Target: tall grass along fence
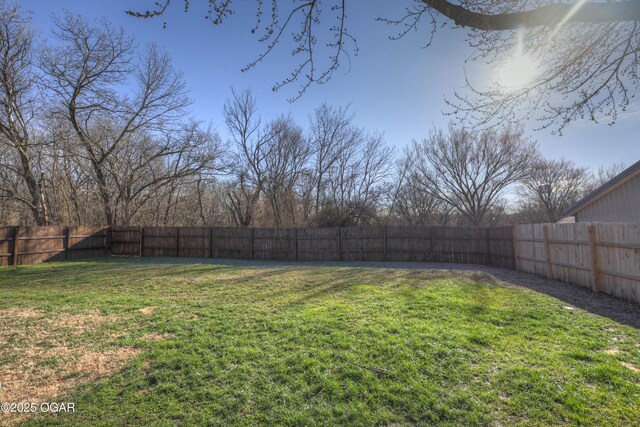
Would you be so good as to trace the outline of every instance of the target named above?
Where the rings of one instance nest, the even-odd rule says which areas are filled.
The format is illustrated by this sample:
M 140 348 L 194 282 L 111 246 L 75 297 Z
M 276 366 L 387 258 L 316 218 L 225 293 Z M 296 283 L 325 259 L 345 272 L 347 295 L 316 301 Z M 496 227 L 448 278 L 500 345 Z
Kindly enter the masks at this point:
M 357 227 L 276 229 L 268 228 L 110 227 L 0 227 L 0 265 L 32 264 L 50 260 L 61 260 L 113 255 L 153 257 L 190 257 L 301 261 L 407 261 L 481 264 L 514 269 L 588 287 L 597 292 L 604 292 L 640 302 L 640 223 L 576 223 L 572 224 L 539 224 L 489 228 L 445 227 Z

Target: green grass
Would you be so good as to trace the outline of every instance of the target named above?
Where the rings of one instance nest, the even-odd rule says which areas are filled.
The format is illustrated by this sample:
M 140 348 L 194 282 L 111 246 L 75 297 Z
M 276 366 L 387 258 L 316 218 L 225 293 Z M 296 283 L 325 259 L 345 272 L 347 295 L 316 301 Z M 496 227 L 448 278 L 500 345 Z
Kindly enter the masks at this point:
M 335 267 L 252 266 L 241 262 L 192 264 L 187 260 L 109 259 L 0 269 L 0 310 L 32 309 L 45 311 L 50 318 L 98 312 L 110 320 L 69 339 L 68 345 L 106 350 L 135 347 L 141 351 L 117 373 L 79 386 L 54 400 L 75 401 L 77 413 L 57 416 L 41 415 L 27 420 L 29 425 L 519 425 L 570 425 L 627 426 L 640 424 L 640 373 L 631 368 L 640 366 L 640 330 L 579 309 L 567 310 L 563 301 L 533 292 L 500 286 L 487 275 L 430 271 Z M 17 356 L 30 339 L 17 335 L 11 343 Z M 52 358 L 39 361 L 51 370 L 61 362 Z M 16 357 L 0 356 L 0 364 L 15 363 Z M 159 334 L 164 339 L 148 339 L 149 334 Z M 146 307 L 156 307 L 151 313 L 139 311 Z

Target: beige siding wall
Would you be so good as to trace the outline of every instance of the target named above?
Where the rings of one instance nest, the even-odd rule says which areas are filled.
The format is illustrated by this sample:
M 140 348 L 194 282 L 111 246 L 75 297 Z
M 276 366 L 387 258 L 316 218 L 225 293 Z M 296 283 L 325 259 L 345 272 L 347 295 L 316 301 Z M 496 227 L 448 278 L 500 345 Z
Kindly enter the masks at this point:
M 576 214 L 576 222 L 640 222 L 640 173 L 633 178 L 613 190 L 607 194 L 588 205 Z

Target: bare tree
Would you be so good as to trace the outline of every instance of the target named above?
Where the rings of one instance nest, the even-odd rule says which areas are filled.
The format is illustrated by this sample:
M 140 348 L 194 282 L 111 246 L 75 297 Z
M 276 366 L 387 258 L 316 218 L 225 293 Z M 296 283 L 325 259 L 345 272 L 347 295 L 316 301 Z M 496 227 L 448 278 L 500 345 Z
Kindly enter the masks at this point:
M 520 192 L 522 203 L 521 210 L 529 210 L 528 215 L 521 214 L 526 222 L 556 222 L 562 219 L 564 211 L 580 199 L 584 193 L 590 176 L 587 169 L 578 167 L 572 162 L 565 159 L 558 160 L 540 160 L 532 167 L 531 174 L 522 181 Z
M 118 223 L 129 225 L 137 217 L 138 213 L 156 197 L 158 193 L 171 183 L 174 184 L 173 192 L 176 185 L 184 185 L 200 182 L 203 178 L 220 171 L 224 167 L 223 152 L 219 137 L 208 128 L 204 128 L 195 122 L 184 124 L 183 129 L 166 134 L 160 139 L 148 134 L 140 134 L 119 147 L 109 159 L 108 170 L 115 187 L 115 195 L 114 206 L 118 207 L 121 214 Z M 142 223 L 139 219 L 135 223 Z
M 527 177 L 530 172 L 530 166 L 538 157 L 536 144 L 525 138 L 523 128 L 506 128 L 499 132 L 495 130 L 473 131 L 463 129 L 450 125 L 448 134 L 440 130 L 433 131 L 429 137 L 419 142 L 414 141 L 412 154 L 416 160 L 416 179 L 420 186 L 420 190 L 430 194 L 448 204 L 466 218 L 472 226 L 480 226 L 485 222 L 487 213 L 496 203 L 507 187 Z
M 0 182 L 0 197 L 9 197 L 25 205 L 29 210 L 36 224 L 43 225 L 49 222 L 42 179 L 43 173 L 38 167 L 35 160 L 42 148 L 42 140 L 36 141 L 34 128 L 40 104 L 36 85 L 39 78 L 33 59 L 33 45 L 34 35 L 28 24 L 28 19 L 17 9 L 0 2 L 0 147 L 4 150 L 10 150 L 11 154 L 5 156 L 0 166 L 6 179 Z
M 627 167 L 624 163 L 620 162 L 616 162 L 611 164 L 607 166 L 603 165 L 599 166 L 597 170 L 593 172 L 593 176 L 588 186 L 588 191 L 592 191 L 603 185 L 625 170 Z
M 389 206 L 389 215 L 402 225 L 422 226 L 435 225 L 448 225 L 451 218 L 452 208 L 439 198 L 434 196 L 432 191 L 422 191 L 421 186 L 425 184 L 419 177 L 415 164 L 415 159 L 410 149 L 406 151 L 396 165 L 395 180 Z
M 227 194 L 236 225 L 247 226 L 252 224 L 255 208 L 264 189 L 266 174 L 265 160 L 268 155 L 270 134 L 261 128 L 261 120 L 257 113 L 255 95 L 249 90 L 238 92 L 232 89 L 232 99 L 226 101 L 224 108 L 225 120 L 231 138 L 236 148 L 236 158 L 234 162 L 234 174 L 236 178 L 235 188 Z
M 328 188 L 324 198 L 325 202 L 314 222 L 319 225 L 343 226 L 369 224 L 377 216 L 383 197 L 388 189 L 386 179 L 392 171 L 394 159 L 391 148 L 386 145 L 382 134 L 371 134 L 359 139 L 355 145 L 350 146 L 342 152 L 329 172 Z
M 314 214 L 317 215 L 322 203 L 321 198 L 328 185 L 327 179 L 329 171 L 344 152 L 357 145 L 363 136 L 362 131 L 353 125 L 353 115 L 349 113 L 348 109 L 336 108 L 324 103 L 315 110 L 310 122 L 310 143 L 312 147 L 313 178 L 312 176 L 313 206 Z
M 296 204 L 300 198 L 296 191 L 300 178 L 305 172 L 310 153 L 308 141 L 304 136 L 301 128 L 294 123 L 292 117 L 282 117 L 269 124 L 267 144 L 268 143 L 267 155 L 265 159 L 265 182 L 264 191 L 270 205 L 275 226 L 279 227 L 296 224 Z
M 55 35 L 61 44 L 45 48 L 41 59 L 42 65 L 46 71 L 48 88 L 54 93 L 53 99 L 58 108 L 56 112 L 69 121 L 95 174 L 96 183 L 103 205 L 106 223 L 110 225 L 115 223 L 111 188 L 106 166 L 120 146 L 130 140 L 138 133 L 159 131 L 184 116 L 184 109 L 189 103 L 184 82 L 180 74 L 172 66 L 169 57 L 152 44 L 146 46 L 138 62 L 134 60 L 135 47 L 133 39 L 104 20 L 93 26 L 82 18 L 65 13 L 63 17 L 55 19 L 56 28 Z M 134 96 L 126 96 L 119 89 L 128 84 L 134 85 Z

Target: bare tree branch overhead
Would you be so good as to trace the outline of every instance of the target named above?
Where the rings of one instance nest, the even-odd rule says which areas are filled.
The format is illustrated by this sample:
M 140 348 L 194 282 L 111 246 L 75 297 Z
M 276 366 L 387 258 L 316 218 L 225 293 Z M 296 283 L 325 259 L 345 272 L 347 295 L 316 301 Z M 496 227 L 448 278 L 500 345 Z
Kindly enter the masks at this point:
M 300 84 L 298 92 L 290 101 L 297 99 L 313 84 L 324 84 L 332 77 L 333 73 L 343 65 L 343 61 L 350 62 L 350 56 L 358 53 L 357 43 L 348 30 L 346 0 L 331 1 L 326 9 L 321 0 L 294 1 L 285 8 L 281 8 L 283 2 L 258 0 L 255 9 L 256 23 L 250 30 L 264 46 L 263 52 L 241 69 L 247 72 L 260 63 L 287 37 L 291 36 L 293 43 L 291 55 L 299 59 L 298 65 L 294 67 L 290 75 L 273 85 L 273 90 L 277 91 L 284 86 L 297 82 Z M 221 24 L 235 12 L 235 6 L 231 0 L 208 0 L 206 19 L 217 25 Z M 126 13 L 137 18 L 152 18 L 162 16 L 171 4 L 171 0 L 153 1 L 153 8 L 145 11 L 127 10 Z M 320 18 L 330 13 L 330 25 L 325 25 Z M 190 1 L 184 0 L 184 12 L 190 11 Z M 318 59 L 317 49 L 323 52 Z
M 523 1 L 523 8 L 517 8 L 501 10 L 496 8 L 501 3 L 509 3 L 509 2 L 494 2 L 462 1 L 458 4 L 441 0 L 421 0 L 426 6 L 434 9 L 441 14 L 452 20 L 455 24 L 480 30 L 494 31 L 557 25 L 561 23 L 594 23 L 636 21 L 640 19 L 640 8 L 637 1 L 629 0 L 605 3 L 586 3 L 579 0 L 573 3 L 526 2 L 530 8 L 526 9 Z M 483 4 L 486 8 L 481 7 L 479 3 Z
M 638 50 L 640 46 L 640 0 L 627 0 L 600 2 L 577 0 L 568 4 L 545 0 L 506 0 L 502 1 L 468 0 L 453 2 L 438 0 L 407 0 L 397 16 L 382 16 L 377 20 L 398 26 L 400 30 L 392 39 L 398 39 L 413 31 L 423 32 L 429 45 L 437 29 L 447 26 L 466 32 L 468 45 L 475 50 L 470 59 L 498 69 L 513 60 L 514 55 L 531 58 L 529 81 L 516 87 L 506 87 L 498 81 L 483 85 L 476 82 L 475 76 L 468 76 L 464 88 L 448 95 L 449 113 L 466 125 L 492 126 L 527 119 L 538 120 L 538 128 L 549 128 L 560 134 L 566 125 L 576 120 L 583 119 L 614 124 L 638 91 Z M 300 60 L 289 76 L 273 86 L 274 91 L 293 83 L 300 85 L 293 99 L 297 99 L 313 84 L 325 84 L 337 69 L 350 62 L 350 56 L 358 54 L 357 38 L 349 32 L 347 10 L 357 12 L 359 5 L 344 0 L 270 1 L 259 0 L 255 9 L 256 24 L 250 29 L 264 46 L 261 53 L 242 70 L 253 68 L 287 38 L 293 43 L 292 55 Z M 247 13 L 231 0 L 206 0 L 208 11 L 206 18 L 218 26 L 237 10 Z M 153 2 L 150 10 L 127 10 L 128 15 L 140 18 L 162 17 L 172 5 L 183 1 L 162 0 Z M 184 11 L 195 6 L 184 0 Z

